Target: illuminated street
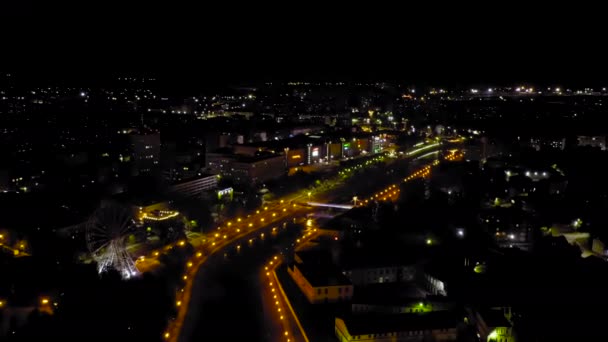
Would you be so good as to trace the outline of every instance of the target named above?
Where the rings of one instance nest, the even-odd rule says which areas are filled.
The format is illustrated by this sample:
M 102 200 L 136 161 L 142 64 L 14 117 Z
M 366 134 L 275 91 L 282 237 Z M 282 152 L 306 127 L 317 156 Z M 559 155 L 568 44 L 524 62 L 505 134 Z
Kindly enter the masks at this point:
M 231 250 L 244 243 L 251 244 L 255 243 L 256 239 L 262 239 L 261 232 L 272 228 L 271 223 L 286 218 L 296 217 L 308 209 L 295 204 L 297 200 L 305 196 L 308 200 L 311 194 L 308 190 L 281 200 L 273 207 L 264 206 L 246 218 L 240 218 L 226 222 L 224 227 L 218 227 L 217 232 L 207 242 L 206 246 L 212 254 L 212 259 L 223 253 L 227 253 Z M 190 272 L 185 276 L 186 284 L 184 291 L 177 294 L 178 306 L 178 315 L 175 321 L 171 322 L 165 333 L 165 340 L 176 340 L 176 335 L 182 342 L 182 336 L 189 336 L 189 332 L 192 316 L 197 316 L 188 309 L 192 303 L 190 299 L 193 293 L 197 294 L 200 289 L 197 285 L 197 290 L 193 291 L 192 278 L 196 276 L 196 282 L 204 284 L 208 282 L 207 278 L 196 272 L 198 263 L 202 262 L 206 264 L 207 258 L 203 256 L 200 261 L 188 268 Z M 315 200 L 321 199 L 320 195 L 316 193 Z M 254 231 L 256 235 L 246 235 Z M 234 242 L 234 238 L 243 239 Z M 414 173 L 416 177 L 420 173 Z M 180 248 L 178 243 L 176 248 Z
M 42 6 L 26 1 L 8 1 L 0 13 L 17 20 L 2 51 L 19 63 L 0 71 L 0 341 L 155 342 L 427 342 L 500 342 L 607 341 L 608 291 L 608 181 L 601 161 L 608 161 L 607 87 L 600 39 L 590 39 L 597 28 L 578 33 L 564 27 L 563 20 L 535 27 L 504 11 L 465 11 L 498 24 L 474 23 L 449 10 L 438 25 L 426 19 L 405 28 L 420 11 L 398 21 L 386 16 L 395 9 L 351 15 L 349 7 L 334 15 L 324 7 L 313 12 L 259 9 L 275 18 L 269 21 L 248 7 L 242 17 L 233 3 L 229 12 L 162 4 L 158 19 L 138 8 L 131 14 L 123 4 L 84 11 L 51 2 Z M 66 24 L 65 33 L 51 33 L 64 16 L 92 23 L 97 15 L 111 25 L 97 25 L 106 37 L 99 37 L 82 25 Z M 160 30 L 179 26 L 180 34 L 156 34 L 136 21 L 148 17 Z M 137 32 L 113 24 L 122 15 Z M 600 23 L 600 19 L 572 12 L 569 17 Z M 462 34 L 453 29 L 468 23 Z

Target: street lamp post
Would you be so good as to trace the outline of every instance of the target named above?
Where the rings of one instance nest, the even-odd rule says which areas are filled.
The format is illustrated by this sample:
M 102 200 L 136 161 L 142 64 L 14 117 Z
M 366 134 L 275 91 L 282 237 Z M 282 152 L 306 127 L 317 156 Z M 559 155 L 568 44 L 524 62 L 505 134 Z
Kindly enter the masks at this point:
M 358 197 L 356 196 L 355 195 L 352 199 L 354 203 L 354 206 L 357 206 Z

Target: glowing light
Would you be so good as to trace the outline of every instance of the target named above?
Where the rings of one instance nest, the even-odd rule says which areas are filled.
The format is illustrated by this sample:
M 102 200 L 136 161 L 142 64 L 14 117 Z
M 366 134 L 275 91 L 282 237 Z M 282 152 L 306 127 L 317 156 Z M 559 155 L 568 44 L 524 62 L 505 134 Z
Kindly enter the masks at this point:
M 162 221 L 170 219 L 175 217 L 179 215 L 179 212 L 170 212 L 163 216 L 158 217 L 152 216 L 148 216 L 145 212 L 142 216 L 142 219 L 147 220 L 158 221 Z

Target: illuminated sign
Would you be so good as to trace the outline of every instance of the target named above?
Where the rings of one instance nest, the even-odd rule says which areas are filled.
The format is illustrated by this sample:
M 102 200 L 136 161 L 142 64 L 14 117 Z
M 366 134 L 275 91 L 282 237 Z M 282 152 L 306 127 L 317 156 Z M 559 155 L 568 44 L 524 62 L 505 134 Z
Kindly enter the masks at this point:
M 318 157 L 319 155 L 319 148 L 314 148 L 312 151 L 312 156 L 314 157 Z
M 292 157 L 290 158 L 295 159 L 300 159 L 301 157 L 301 155 L 292 155 Z

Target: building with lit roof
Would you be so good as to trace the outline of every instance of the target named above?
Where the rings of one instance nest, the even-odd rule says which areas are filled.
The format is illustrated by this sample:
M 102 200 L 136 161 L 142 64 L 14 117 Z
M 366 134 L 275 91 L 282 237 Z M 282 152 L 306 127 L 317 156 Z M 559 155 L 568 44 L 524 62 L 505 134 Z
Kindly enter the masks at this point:
M 400 314 L 396 315 L 376 314 L 366 314 L 352 315 L 341 317 L 336 317 L 335 322 L 335 334 L 340 342 L 363 341 L 369 342 L 426 341 L 455 341 L 458 336 L 457 328 L 462 321 L 460 316 L 454 312 L 450 311 L 439 311 L 437 312 Z
M 316 254 L 310 254 L 308 258 L 304 257 L 307 253 L 303 252 L 297 252 L 295 256 L 295 263 L 288 268 L 289 273 L 309 302 L 313 304 L 322 303 L 347 301 L 351 299 L 353 295 L 354 289 L 352 282 L 334 265 L 330 262 L 325 262 L 323 258 L 315 258 Z
M 218 180 L 217 175 L 207 174 L 202 174 L 202 175 L 194 177 L 190 179 L 174 183 L 174 184 L 169 187 L 169 192 L 186 197 L 199 197 L 206 191 L 214 190 L 217 188 Z
M 279 178 L 287 174 L 284 156 L 274 154 L 255 156 L 250 156 L 227 153 L 207 153 L 207 170 L 211 173 L 217 174 L 231 179 L 238 184 L 257 184 Z
M 474 325 L 477 330 L 477 335 L 480 341 L 495 342 L 512 342 L 516 341 L 515 337 L 513 333 L 512 325 L 508 318 L 511 314 L 511 309 L 507 307 L 500 310 L 491 310 L 477 311 L 469 310 L 468 319 Z
M 341 273 L 339 269 L 330 266 L 310 265 L 302 263 L 296 264 L 289 268 L 289 273 L 309 302 L 313 304 L 348 301 L 352 298 L 354 287 L 348 278 Z

